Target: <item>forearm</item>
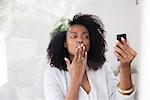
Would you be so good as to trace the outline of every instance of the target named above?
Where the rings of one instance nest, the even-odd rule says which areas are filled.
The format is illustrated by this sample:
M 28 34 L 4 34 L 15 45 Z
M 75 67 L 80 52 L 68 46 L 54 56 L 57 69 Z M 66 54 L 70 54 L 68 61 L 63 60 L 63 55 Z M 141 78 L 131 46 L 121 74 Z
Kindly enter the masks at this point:
M 120 79 L 119 86 L 120 88 L 125 90 L 131 88 L 133 84 L 132 83 L 131 73 L 131 69 L 130 64 L 120 64 Z
M 65 97 L 65 100 L 78 100 L 78 95 L 80 87 L 80 83 L 78 82 L 79 83 L 75 82 L 72 81 L 70 84 L 69 88 Z

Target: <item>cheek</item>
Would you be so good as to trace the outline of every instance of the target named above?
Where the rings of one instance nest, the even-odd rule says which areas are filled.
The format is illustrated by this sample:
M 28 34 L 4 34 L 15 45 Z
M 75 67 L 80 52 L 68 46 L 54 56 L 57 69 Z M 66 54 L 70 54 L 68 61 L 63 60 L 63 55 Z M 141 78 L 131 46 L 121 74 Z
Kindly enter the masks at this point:
M 68 41 L 67 44 L 67 48 L 69 53 L 71 54 L 75 54 L 76 45 L 75 42 L 71 41 Z
M 90 45 L 90 41 L 88 41 L 84 44 L 86 45 L 86 50 L 89 51 Z

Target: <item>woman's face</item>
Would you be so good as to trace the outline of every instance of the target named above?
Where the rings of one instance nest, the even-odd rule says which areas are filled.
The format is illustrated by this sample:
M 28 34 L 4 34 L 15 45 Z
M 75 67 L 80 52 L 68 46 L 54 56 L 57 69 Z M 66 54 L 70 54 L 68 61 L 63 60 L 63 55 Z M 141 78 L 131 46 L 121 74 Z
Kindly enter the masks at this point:
M 82 44 L 85 46 L 87 53 L 89 51 L 90 45 L 90 38 L 89 33 L 86 27 L 82 25 L 73 25 L 69 27 L 67 32 L 65 46 L 66 47 L 68 48 L 69 55 L 72 56 L 74 55 L 77 47 Z

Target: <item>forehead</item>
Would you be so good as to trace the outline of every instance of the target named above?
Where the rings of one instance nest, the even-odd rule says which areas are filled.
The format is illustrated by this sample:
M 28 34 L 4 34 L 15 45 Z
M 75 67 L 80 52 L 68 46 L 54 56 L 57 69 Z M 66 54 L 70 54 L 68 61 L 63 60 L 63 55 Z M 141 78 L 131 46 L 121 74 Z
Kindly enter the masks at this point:
M 73 26 L 69 26 L 68 31 L 69 32 L 74 32 L 78 33 L 82 32 L 83 33 L 84 32 L 88 32 L 87 28 L 85 26 L 81 25 L 71 25 Z

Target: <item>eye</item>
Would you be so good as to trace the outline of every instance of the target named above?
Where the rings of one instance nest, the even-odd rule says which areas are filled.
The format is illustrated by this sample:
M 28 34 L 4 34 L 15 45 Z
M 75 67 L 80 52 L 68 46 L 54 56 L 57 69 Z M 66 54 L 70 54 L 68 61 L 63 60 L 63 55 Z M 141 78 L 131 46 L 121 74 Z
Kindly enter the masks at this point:
M 77 38 L 77 36 L 71 36 L 71 38 Z
M 88 39 L 89 39 L 89 36 L 87 35 L 83 35 L 83 38 Z
M 73 34 L 69 35 L 69 39 L 70 38 L 74 39 L 77 38 L 77 35 Z

